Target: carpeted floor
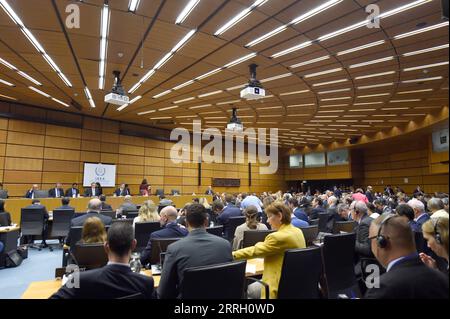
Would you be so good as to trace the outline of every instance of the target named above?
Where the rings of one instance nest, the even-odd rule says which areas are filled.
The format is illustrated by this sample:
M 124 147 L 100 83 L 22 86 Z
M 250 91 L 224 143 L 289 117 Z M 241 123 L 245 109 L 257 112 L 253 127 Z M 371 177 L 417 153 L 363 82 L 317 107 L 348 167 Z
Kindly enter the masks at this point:
M 44 249 L 40 251 L 33 249 L 29 249 L 28 258 L 24 260 L 19 267 L 0 269 L 0 299 L 19 299 L 23 293 L 31 282 L 36 281 L 42 281 L 54 279 L 55 273 L 55 268 L 61 267 L 62 261 L 62 248 L 60 248 L 56 245 L 52 244 L 54 251 L 50 253 L 49 249 Z M 49 244 L 54 242 L 52 241 L 48 241 Z

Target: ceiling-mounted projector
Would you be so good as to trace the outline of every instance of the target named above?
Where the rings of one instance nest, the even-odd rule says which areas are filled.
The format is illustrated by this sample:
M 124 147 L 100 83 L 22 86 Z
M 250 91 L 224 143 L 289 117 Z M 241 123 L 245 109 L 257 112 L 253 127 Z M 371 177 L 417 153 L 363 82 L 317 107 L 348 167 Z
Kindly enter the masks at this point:
M 104 101 L 108 103 L 120 106 L 124 105 L 129 103 L 129 97 L 125 95 L 125 92 L 121 84 L 120 75 L 120 71 L 113 71 L 114 76 L 115 78 L 113 87 L 111 93 L 107 94 Z
M 250 74 L 250 78 L 249 83 L 240 93 L 240 97 L 244 99 L 250 100 L 254 100 L 259 99 L 265 97 L 265 90 L 262 86 L 260 82 L 256 79 L 256 71 L 257 65 L 255 64 L 251 64 L 250 66 L 249 64 Z

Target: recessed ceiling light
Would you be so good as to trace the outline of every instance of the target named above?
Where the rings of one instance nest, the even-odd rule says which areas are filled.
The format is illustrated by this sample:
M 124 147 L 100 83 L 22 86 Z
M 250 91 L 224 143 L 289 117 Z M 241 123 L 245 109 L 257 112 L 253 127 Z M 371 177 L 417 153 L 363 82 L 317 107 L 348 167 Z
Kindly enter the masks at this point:
M 409 52 L 403 54 L 404 57 L 412 56 L 421 54 L 435 51 L 443 49 L 449 48 L 449 44 L 444 44 L 446 45 L 442 45 L 429 48 L 415 51 Z
M 434 25 L 424 28 L 401 34 L 394 36 L 394 40 L 396 40 L 412 36 L 422 33 L 437 29 L 443 27 L 445 27 L 449 25 L 449 21 L 445 22 Z
M 350 65 L 349 67 L 350 69 L 355 68 L 371 65 L 380 63 L 393 60 L 394 58 L 394 56 L 388 56 L 390 57 L 386 57 L 374 60 L 369 61 L 356 64 Z
M 337 53 L 337 56 L 340 56 L 355 52 L 369 48 L 380 45 L 385 43 L 385 40 L 381 40 L 379 41 L 378 41 L 364 45 L 353 48 L 343 51 Z
M 343 70 L 343 68 L 336 68 L 332 69 L 319 72 L 308 74 L 303 77 L 306 78 L 307 78 L 319 76 L 334 73 L 339 72 Z
M 423 82 L 427 81 L 440 80 L 444 78 L 441 76 L 437 76 L 439 77 L 423 78 L 419 79 L 407 80 L 402 81 L 402 83 L 410 83 Z
M 372 74 L 361 76 L 356 77 L 353 79 L 358 80 L 370 78 L 382 76 L 394 74 L 397 72 L 395 71 L 387 71 L 389 72 L 385 72 Z
M 307 65 L 322 61 L 329 59 L 331 57 L 328 55 L 320 57 L 317 58 L 302 62 L 295 64 L 290 66 L 290 68 L 296 68 Z
M 407 72 L 416 70 L 425 69 L 442 66 L 447 65 L 450 63 L 447 61 L 443 61 L 445 62 L 436 63 L 432 64 L 424 65 L 413 67 L 403 69 L 404 72 Z

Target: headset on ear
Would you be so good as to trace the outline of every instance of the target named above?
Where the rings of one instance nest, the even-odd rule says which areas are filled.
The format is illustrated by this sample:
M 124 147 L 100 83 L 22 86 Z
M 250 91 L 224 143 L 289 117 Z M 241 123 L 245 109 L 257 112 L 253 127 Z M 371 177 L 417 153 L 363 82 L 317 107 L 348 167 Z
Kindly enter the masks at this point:
M 438 224 L 440 219 L 440 217 L 436 218 L 432 218 L 432 222 L 434 227 L 434 237 L 436 241 L 439 245 L 442 245 L 442 240 L 441 235 L 438 228 Z
M 387 236 L 381 234 L 384 225 L 387 225 L 388 221 L 392 218 L 398 216 L 395 214 L 389 214 L 381 223 L 378 230 L 378 234 L 376 239 L 377 241 L 377 245 L 381 248 L 386 248 L 388 243 L 388 237 L 385 237 Z

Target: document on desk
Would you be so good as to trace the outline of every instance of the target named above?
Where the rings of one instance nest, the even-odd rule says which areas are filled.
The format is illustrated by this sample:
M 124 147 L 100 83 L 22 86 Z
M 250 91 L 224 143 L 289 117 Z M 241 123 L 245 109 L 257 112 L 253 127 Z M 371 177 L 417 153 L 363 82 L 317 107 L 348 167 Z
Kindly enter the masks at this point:
M 257 259 L 253 259 L 251 264 L 248 260 L 247 262 L 246 267 L 246 273 L 251 274 L 256 274 L 257 270 L 256 264 L 259 263 L 263 263 L 264 261 L 264 259 L 259 258 Z

